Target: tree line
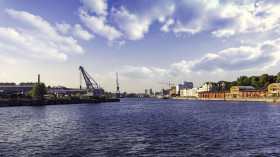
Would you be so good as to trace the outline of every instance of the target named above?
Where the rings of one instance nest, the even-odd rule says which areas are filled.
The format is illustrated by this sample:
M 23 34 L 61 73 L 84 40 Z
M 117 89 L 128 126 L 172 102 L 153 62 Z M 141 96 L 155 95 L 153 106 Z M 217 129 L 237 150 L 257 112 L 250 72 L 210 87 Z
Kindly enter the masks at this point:
M 268 87 L 271 83 L 280 83 L 280 72 L 276 75 L 272 75 L 264 74 L 260 76 L 250 76 L 252 77 L 242 76 L 238 77 L 236 81 L 231 82 L 227 82 L 222 86 L 224 87 L 218 87 L 218 90 L 231 90 L 229 89 L 233 86 L 252 86 L 257 89 L 264 89 Z

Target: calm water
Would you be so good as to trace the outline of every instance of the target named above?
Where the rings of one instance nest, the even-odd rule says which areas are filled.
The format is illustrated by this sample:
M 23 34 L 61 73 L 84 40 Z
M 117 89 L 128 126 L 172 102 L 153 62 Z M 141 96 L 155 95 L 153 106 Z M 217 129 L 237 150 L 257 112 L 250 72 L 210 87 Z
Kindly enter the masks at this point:
M 18 107 L 0 108 L 0 156 L 280 156 L 280 104 L 273 104 L 258 102 L 234 102 L 212 101 L 165 100 L 151 99 L 121 99 L 121 102 L 115 103 L 68 105 L 33 107 Z

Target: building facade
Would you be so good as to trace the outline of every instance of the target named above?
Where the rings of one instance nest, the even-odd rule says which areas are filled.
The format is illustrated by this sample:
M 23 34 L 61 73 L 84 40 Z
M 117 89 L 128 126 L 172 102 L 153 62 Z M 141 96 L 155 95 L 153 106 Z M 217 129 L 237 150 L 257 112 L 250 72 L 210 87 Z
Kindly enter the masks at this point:
M 196 88 L 193 88 L 189 89 L 181 89 L 180 92 L 180 96 L 183 97 L 198 97 L 198 89 Z
M 205 82 L 199 90 L 199 91 L 203 92 L 216 91 L 216 90 L 218 86 L 218 84 L 214 82 Z
M 21 83 L 18 85 L 14 83 L 2 83 L 1 81 L 0 86 L 0 90 L 2 90 L 9 93 L 25 93 L 33 89 L 33 88 L 35 84 L 36 83 L 29 82 L 25 83 Z
M 230 91 L 222 91 L 204 92 L 200 92 L 198 95 L 199 98 L 222 98 L 233 99 L 250 98 L 265 98 L 267 97 L 269 92 L 265 89 L 266 90 L 258 90 L 251 86 L 235 86 L 231 87 Z
M 280 83 L 273 83 L 269 85 L 268 88 L 268 95 L 274 97 L 279 97 L 280 95 Z
M 262 98 L 267 97 L 268 93 L 268 90 L 264 89 L 266 90 L 256 90 L 254 87 L 250 86 L 233 86 L 232 88 L 231 86 L 230 93 L 231 93 L 230 97 L 233 98 Z
M 170 97 L 171 96 L 174 96 L 178 94 L 177 92 L 176 94 L 176 87 L 174 86 L 172 86 L 169 92 Z
M 229 98 L 230 96 L 230 92 L 228 91 L 215 91 L 213 92 L 199 92 L 198 94 L 198 98 L 224 98 L 222 99 L 226 98 Z
M 178 84 L 176 87 L 176 93 L 178 94 L 179 93 L 181 89 L 189 89 L 193 88 L 193 82 L 189 82 L 185 81 L 181 84 Z

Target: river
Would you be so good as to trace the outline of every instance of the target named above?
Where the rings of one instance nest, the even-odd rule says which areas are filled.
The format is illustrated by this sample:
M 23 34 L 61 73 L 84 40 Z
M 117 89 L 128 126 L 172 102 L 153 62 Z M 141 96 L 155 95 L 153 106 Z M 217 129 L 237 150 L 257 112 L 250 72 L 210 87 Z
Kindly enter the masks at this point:
M 118 102 L 111 103 L 89 104 L 57 105 L 53 106 L 21 107 L 4 107 L 0 108 L 0 156 L 116 156 L 239 156 L 280 156 L 280 104 L 258 102 L 203 101 L 181 100 L 168 100 L 136 98 L 125 98 Z

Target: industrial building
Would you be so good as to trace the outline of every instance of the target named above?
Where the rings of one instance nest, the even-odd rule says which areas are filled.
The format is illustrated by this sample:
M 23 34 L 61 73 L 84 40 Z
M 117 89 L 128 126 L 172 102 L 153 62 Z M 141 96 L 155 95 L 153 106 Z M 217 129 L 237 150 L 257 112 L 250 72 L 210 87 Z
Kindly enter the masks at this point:
M 31 82 L 23 83 L 23 82 L 17 85 L 18 84 L 11 82 L 13 83 L 2 83 L 1 81 L 0 86 L 0 90 L 2 90 L 6 93 L 25 93 L 33 89 L 33 88 L 35 84 L 36 83 Z

